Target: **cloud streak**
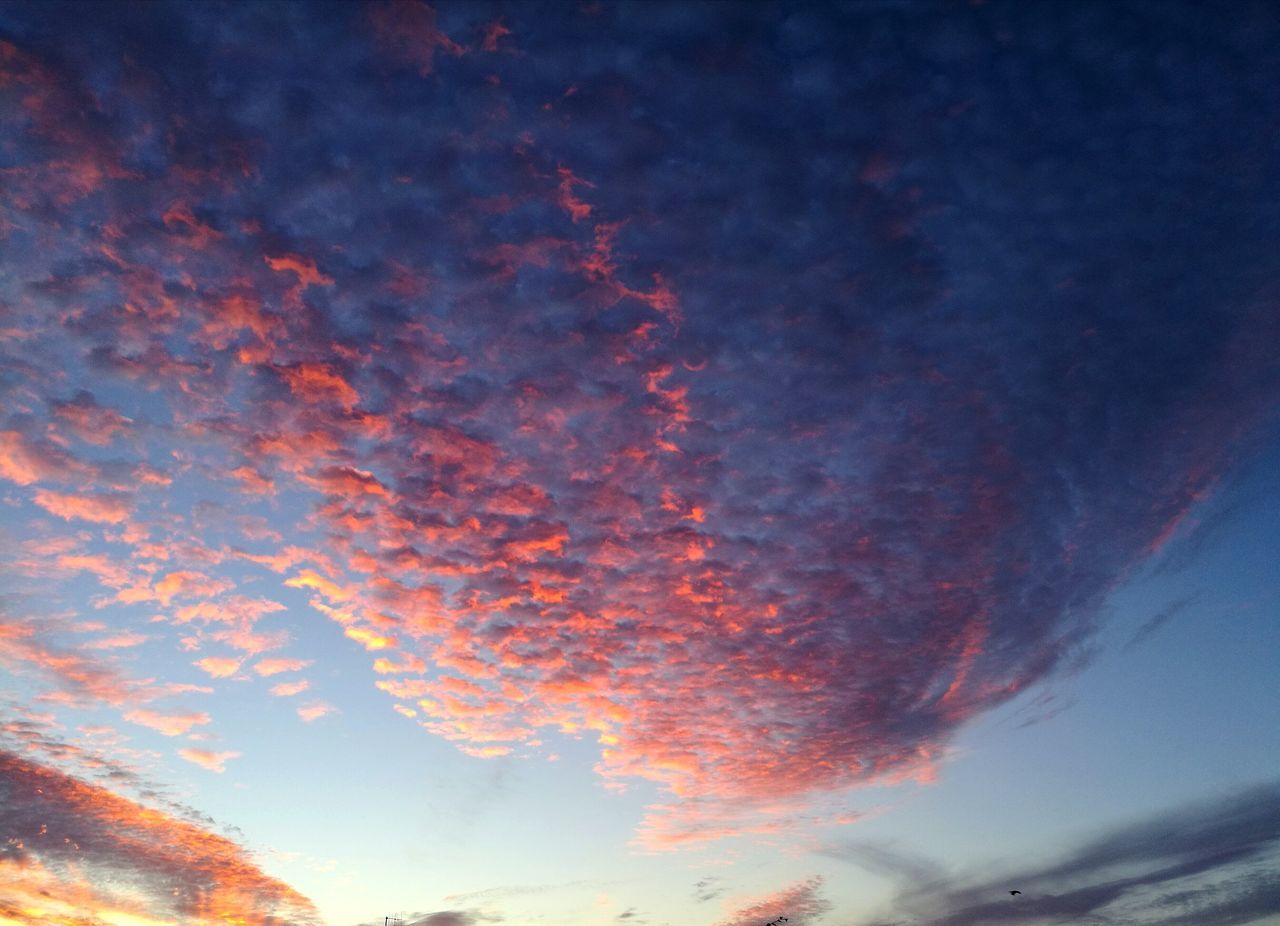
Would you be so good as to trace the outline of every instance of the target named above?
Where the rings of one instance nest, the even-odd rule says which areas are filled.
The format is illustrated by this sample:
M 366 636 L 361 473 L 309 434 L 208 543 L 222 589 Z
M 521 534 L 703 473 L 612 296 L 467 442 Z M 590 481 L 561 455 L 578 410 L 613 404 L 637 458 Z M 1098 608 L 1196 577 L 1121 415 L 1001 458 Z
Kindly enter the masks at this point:
M 1155 817 L 1117 828 L 1045 865 L 1016 868 L 973 880 L 938 877 L 922 889 L 908 888 L 895 904 L 925 926 L 974 926 L 981 923 L 1029 924 L 1058 921 L 1140 924 L 1144 926 L 1176 926 L 1197 922 L 1248 924 L 1274 916 L 1280 886 L 1274 863 L 1280 856 L 1280 785 L 1269 783 L 1216 800 L 1180 807 Z M 1009 896 L 1011 886 L 1023 892 L 1017 897 Z
M 261 926 L 284 921 L 318 925 L 319 917 L 309 901 L 287 886 L 263 873 L 240 846 L 192 823 L 134 803 L 107 790 L 0 751 L 0 817 L 9 840 L 0 856 L 0 910 L 32 920 L 54 921 L 61 915 L 75 915 L 75 922 L 95 923 L 113 921 L 110 916 L 126 912 L 145 921 L 179 921 L 197 924 L 223 922 L 230 918 Z

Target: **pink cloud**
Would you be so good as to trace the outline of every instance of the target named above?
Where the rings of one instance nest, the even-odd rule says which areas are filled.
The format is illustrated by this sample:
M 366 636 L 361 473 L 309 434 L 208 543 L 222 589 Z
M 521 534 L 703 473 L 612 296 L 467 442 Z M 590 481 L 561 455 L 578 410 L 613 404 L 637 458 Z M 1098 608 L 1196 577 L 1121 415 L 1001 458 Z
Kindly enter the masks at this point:
M 66 481 L 84 477 L 89 468 L 61 449 L 45 441 L 33 441 L 19 431 L 6 430 L 0 432 L 0 477 L 24 486 L 40 481 Z
M 234 657 L 207 657 L 192 663 L 198 668 L 215 678 L 228 678 L 232 676 L 239 670 L 242 660 Z
M 823 879 L 818 876 L 762 896 L 750 899 L 727 899 L 725 906 L 733 905 L 737 909 L 728 917 L 720 921 L 716 926 L 755 926 L 783 915 L 800 923 L 818 919 L 832 910 L 832 904 L 822 895 Z
M 180 748 L 177 753 L 185 760 L 209 770 L 220 774 L 225 771 L 225 763 L 242 755 L 237 752 L 217 752 L 196 748 Z
M 93 640 L 84 644 L 86 649 L 105 650 L 123 649 L 136 647 L 148 641 L 151 637 L 139 633 L 127 632 Z
M 180 714 L 165 714 L 147 709 L 136 709 L 125 714 L 125 719 L 154 730 L 170 737 L 181 735 L 190 731 L 193 727 L 208 724 L 210 720 L 209 714 L 202 712 L 196 712 Z
M 121 524 L 128 518 L 132 510 L 131 498 L 123 493 L 97 493 L 77 494 L 38 490 L 34 498 L 36 504 L 53 514 L 66 520 L 82 520 L 103 524 Z
M 27 623 L 9 622 L 0 617 L 0 661 L 16 672 L 31 672 L 51 678 L 58 683 L 58 690 L 44 697 L 50 700 L 73 702 L 103 702 L 117 705 L 139 699 L 143 696 L 137 683 L 123 675 L 109 663 L 104 663 L 79 652 L 58 647 L 47 641 L 38 628 Z
M 298 671 L 312 665 L 312 661 L 292 658 L 269 658 L 257 662 L 253 667 L 255 672 L 262 677 L 267 677 L 286 672 Z
M 109 446 L 119 437 L 129 434 L 133 426 L 133 421 L 113 409 L 99 404 L 91 393 L 81 390 L 69 401 L 52 403 L 53 414 L 67 429 L 82 441 L 98 446 Z
M 297 714 L 303 720 L 309 723 L 334 712 L 335 709 L 329 704 L 322 702 L 316 702 L 297 708 Z
M 303 679 L 292 682 L 284 682 L 276 684 L 269 689 L 271 694 L 278 697 L 288 697 L 293 696 L 305 691 L 309 688 L 309 682 Z

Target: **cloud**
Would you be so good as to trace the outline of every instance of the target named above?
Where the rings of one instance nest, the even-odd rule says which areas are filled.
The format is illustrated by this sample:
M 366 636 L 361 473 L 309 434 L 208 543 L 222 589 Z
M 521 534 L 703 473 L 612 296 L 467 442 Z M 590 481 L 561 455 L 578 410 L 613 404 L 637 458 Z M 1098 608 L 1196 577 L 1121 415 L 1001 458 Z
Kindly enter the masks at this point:
M 335 712 L 333 706 L 323 702 L 314 702 L 297 708 L 297 714 L 303 721 L 309 723 Z
M 100 524 L 119 524 L 124 522 L 132 512 L 132 500 L 126 493 L 63 493 L 46 490 L 37 490 L 33 499 L 36 504 L 53 514 L 66 520 L 82 520 Z
M 1138 926 L 1172 926 L 1210 922 L 1245 924 L 1259 922 L 1274 914 L 1280 879 L 1275 873 L 1280 856 L 1280 784 L 1269 783 L 1226 796 L 1178 807 L 1144 820 L 1120 826 L 1044 864 L 1007 867 L 995 876 L 936 878 L 924 885 L 906 885 L 894 905 L 923 926 L 977 926 L 981 924 L 1034 924 L 1052 921 L 1124 922 Z M 1010 897 L 1009 889 L 1020 889 L 1021 895 Z
M 1197 600 L 1197 596 L 1187 596 L 1171 603 L 1147 620 L 1135 630 L 1132 636 L 1123 646 L 1123 651 L 1127 652 L 1144 643 L 1158 632 L 1165 625 Z
M 244 659 L 236 657 L 206 657 L 192 663 L 198 668 L 215 678 L 229 678 L 237 673 Z
M 146 685 L 124 675 L 113 664 L 75 649 L 59 646 L 49 638 L 48 627 L 10 619 L 0 613 L 0 659 L 11 671 L 41 675 L 53 680 L 57 686 L 56 690 L 45 697 L 57 700 L 99 702 L 118 705 L 147 699 Z
M 293 696 L 305 691 L 309 688 L 309 681 L 304 679 L 292 682 L 282 682 L 275 685 L 270 688 L 270 693 L 275 696 L 280 697 L 288 697 Z
M 369 18 L 380 46 L 398 63 L 414 67 L 420 76 L 425 77 L 432 73 L 435 54 L 438 49 L 459 57 L 465 50 L 437 28 L 435 8 L 418 0 L 382 0 L 369 6 Z
M 1280 191 L 1266 114 L 1280 108 L 1267 16 L 1246 11 L 1229 33 L 1211 11 L 1103 13 L 1086 28 L 1071 9 L 963 7 L 901 21 L 901 41 L 887 44 L 861 8 L 695 7 L 672 19 L 609 6 L 588 20 L 576 8 L 504 10 L 502 29 L 521 37 L 521 55 L 499 53 L 490 11 L 409 1 L 343 9 L 343 29 L 304 10 L 282 31 L 271 16 L 238 15 L 215 31 L 199 4 L 173 13 L 183 54 L 136 44 L 102 23 L 59 38 L 69 51 L 46 60 L 16 39 L 5 45 L 4 80 L 28 101 L 9 132 L 6 269 L 2 377 L 22 404 L 3 424 L 0 467 L 13 493 L 81 529 L 142 530 L 174 563 L 139 553 L 126 586 L 100 561 L 93 570 L 125 602 L 160 601 L 199 635 L 216 622 L 245 654 L 281 639 L 252 629 L 208 582 L 284 581 L 370 653 L 371 676 L 428 730 L 476 756 L 533 749 L 547 731 L 593 738 L 609 785 L 641 780 L 659 790 L 638 835 L 654 849 L 805 823 L 810 804 L 862 785 L 931 779 L 963 725 L 1087 659 L 1107 592 L 1160 549 L 1273 431 L 1280 402 L 1272 242 Z M 109 88 L 82 62 L 124 53 L 164 94 Z M 4 644 L 86 689 L 88 668 L 22 636 Z M 225 56 L 233 48 L 274 48 L 270 66 L 223 69 L 214 95 L 202 65 Z M 147 457 L 82 463 L 54 440 L 80 441 Z M 1114 16 L 1137 16 L 1154 55 L 1135 54 Z M 38 34 L 52 13 L 34 5 L 13 14 Z M 995 37 L 1062 34 L 1051 50 Z M 198 664 L 225 677 L 240 660 L 213 656 Z M 1216 87 L 1212 113 L 1186 87 Z M 999 73 L 973 65 L 999 51 Z M 122 447 L 145 426 L 149 447 Z
M 225 771 L 225 762 L 240 757 L 241 753 L 230 751 L 218 752 L 197 748 L 180 748 L 177 753 L 185 760 L 209 770 L 220 774 Z
M 488 922 L 500 922 L 502 918 L 481 914 L 475 911 L 460 911 L 450 910 L 415 916 L 409 926 L 476 926 L 481 923 Z
M 259 676 L 267 677 L 286 672 L 298 671 L 312 665 L 312 661 L 292 658 L 270 658 L 257 661 L 254 666 L 254 670 Z
M 179 714 L 165 714 L 147 709 L 136 709 L 125 714 L 125 719 L 150 728 L 170 737 L 187 734 L 193 727 L 208 724 L 211 718 L 206 712 L 195 712 Z
M 130 434 L 133 428 L 133 421 L 113 409 L 100 404 L 91 392 L 81 389 L 70 400 L 50 403 L 54 416 L 81 441 L 97 446 L 108 446 L 119 437 Z
M 0 477 L 23 486 L 30 485 L 38 481 L 53 481 L 64 482 L 83 477 L 89 472 L 88 467 L 57 446 L 47 441 L 35 440 L 17 430 L 0 430 Z
M 240 846 L 198 825 L 133 802 L 103 788 L 0 751 L 0 822 L 11 840 L 0 860 L 0 910 L 24 909 L 23 921 L 61 921 L 60 915 L 74 915 L 76 923 L 105 923 L 113 911 L 126 911 L 147 921 L 182 921 L 196 926 L 234 919 L 259 926 L 285 921 L 317 925 L 321 920 L 310 902 L 285 884 L 263 873 Z
M 93 640 L 84 644 L 84 649 L 107 650 L 124 649 L 136 647 L 152 638 L 144 634 L 133 632 L 127 632 Z
M 810 921 L 820 919 L 833 908 L 822 894 L 823 879 L 818 876 L 746 902 L 737 902 L 735 911 L 727 918 L 719 922 L 716 926 L 752 926 L 784 916 L 801 926 Z

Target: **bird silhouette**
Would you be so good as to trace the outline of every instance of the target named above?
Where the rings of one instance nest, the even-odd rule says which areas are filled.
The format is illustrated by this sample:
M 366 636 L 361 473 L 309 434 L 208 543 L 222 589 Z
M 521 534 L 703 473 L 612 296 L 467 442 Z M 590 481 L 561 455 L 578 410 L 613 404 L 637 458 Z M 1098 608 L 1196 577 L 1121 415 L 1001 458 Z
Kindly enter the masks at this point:
M 1022 893 L 1020 890 L 1011 890 L 1009 891 L 1010 895 L 1018 895 Z

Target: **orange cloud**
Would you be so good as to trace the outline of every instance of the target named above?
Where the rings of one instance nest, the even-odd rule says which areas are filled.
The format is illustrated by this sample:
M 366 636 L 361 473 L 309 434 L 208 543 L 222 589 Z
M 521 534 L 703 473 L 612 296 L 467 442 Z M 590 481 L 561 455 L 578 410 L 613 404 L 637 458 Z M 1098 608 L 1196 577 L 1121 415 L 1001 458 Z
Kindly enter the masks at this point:
M 353 597 L 353 593 L 321 575 L 310 569 L 304 569 L 296 576 L 285 581 L 284 586 L 298 588 L 311 588 L 319 592 L 331 601 L 340 602 L 348 600 Z
M 108 650 L 132 648 L 146 642 L 151 638 L 143 634 L 127 632 L 91 641 L 83 645 L 87 649 Z
M 316 285 L 321 286 L 329 286 L 333 284 L 333 279 L 319 271 L 313 258 L 292 254 L 284 254 L 278 257 L 265 256 L 264 260 L 273 271 L 280 272 L 291 272 L 296 275 L 300 284 L 304 286 Z
M 184 759 L 209 770 L 220 774 L 225 771 L 225 763 L 241 756 L 239 752 L 216 752 L 195 748 L 183 748 L 178 750 L 178 754 Z
M 372 666 L 376 674 L 420 673 L 425 671 L 426 665 L 422 659 L 412 654 L 405 653 L 400 655 L 399 662 L 383 657 L 377 658 Z
M 58 567 L 78 572 L 83 571 L 94 574 L 102 585 L 114 588 L 121 588 L 129 583 L 129 572 L 122 566 L 103 555 L 70 554 L 57 557 L 56 563 Z
M 33 501 L 52 514 L 67 520 L 79 519 L 102 524 L 120 524 L 128 518 L 132 509 L 130 497 L 121 493 L 77 494 L 38 490 Z
M 309 900 L 284 883 L 263 873 L 240 845 L 193 822 L 124 798 L 108 790 L 6 752 L 0 752 L 0 807 L 9 843 L 0 863 L 0 919 L 11 923 L 112 924 L 211 926 L 229 923 L 258 926 L 287 922 L 303 926 L 320 926 L 320 917 Z
M 229 475 L 238 480 L 246 492 L 258 495 L 273 495 L 275 491 L 275 484 L 273 480 L 267 477 L 252 467 L 246 465 L 230 471 Z
M 312 664 L 312 660 L 307 660 L 288 658 L 272 658 L 261 660 L 255 664 L 254 671 L 262 677 L 267 677 L 286 672 L 297 671 L 308 667 Z
M 332 706 L 322 702 L 318 702 L 297 708 L 297 714 L 302 720 L 309 723 L 333 712 L 334 708 Z
M 138 709 L 125 713 L 125 719 L 137 724 L 144 726 L 171 737 L 185 734 L 196 726 L 205 725 L 210 722 L 210 717 L 207 713 L 199 712 L 180 714 L 164 714 L 146 709 Z
M 278 697 L 288 697 L 293 696 L 305 691 L 309 688 L 309 682 L 304 679 L 291 682 L 284 682 L 274 685 L 269 689 L 271 694 Z
M 265 311 L 259 299 L 252 294 L 234 293 L 205 308 L 211 317 L 200 330 L 199 338 L 218 350 L 224 350 L 244 331 L 249 331 L 259 346 L 256 350 L 242 348 L 239 354 L 241 362 L 252 362 L 264 348 L 268 349 L 276 332 L 284 328 L 283 322 L 280 318 Z
M 398 641 L 395 637 L 388 637 L 364 627 L 347 627 L 344 632 L 346 636 L 358 642 L 369 651 L 376 651 L 397 645 Z
M 349 411 L 360 402 L 359 394 L 331 364 L 302 362 L 274 368 L 296 397 L 315 404 L 334 402 Z
M 215 678 L 227 678 L 235 674 L 240 668 L 241 660 L 233 657 L 207 657 L 192 663 L 197 667 Z
M 386 497 L 390 494 L 386 486 L 371 473 L 351 467 L 344 466 L 325 468 L 313 476 L 304 476 L 304 481 L 330 495 L 353 499 L 368 495 Z
M 154 587 L 156 598 L 167 606 L 174 597 L 213 597 L 233 587 L 230 581 L 223 579 L 213 579 L 202 573 L 191 571 L 175 571 L 165 575 Z
M 118 437 L 130 433 L 133 424 L 131 420 L 113 409 L 100 405 L 91 393 L 81 390 L 71 401 L 51 403 L 54 414 L 79 440 L 98 446 L 108 446 Z

